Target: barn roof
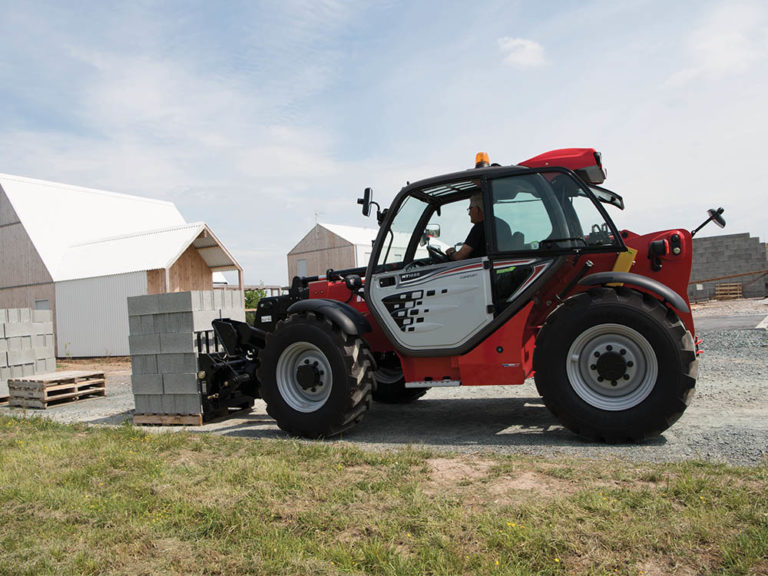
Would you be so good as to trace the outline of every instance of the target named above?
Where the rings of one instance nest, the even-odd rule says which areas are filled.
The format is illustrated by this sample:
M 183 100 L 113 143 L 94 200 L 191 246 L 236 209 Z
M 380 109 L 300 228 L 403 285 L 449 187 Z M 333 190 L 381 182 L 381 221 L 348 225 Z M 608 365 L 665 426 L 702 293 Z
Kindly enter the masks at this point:
M 370 247 L 378 232 L 378 229 L 322 223 L 318 224 L 340 237 L 355 245 L 363 245 Z
M 204 223 L 187 224 L 175 205 L 170 202 L 8 175 L 0 174 L 0 185 L 54 281 L 60 281 L 169 267 L 193 243 L 199 250 L 200 254 L 212 268 L 233 269 L 240 267 Z

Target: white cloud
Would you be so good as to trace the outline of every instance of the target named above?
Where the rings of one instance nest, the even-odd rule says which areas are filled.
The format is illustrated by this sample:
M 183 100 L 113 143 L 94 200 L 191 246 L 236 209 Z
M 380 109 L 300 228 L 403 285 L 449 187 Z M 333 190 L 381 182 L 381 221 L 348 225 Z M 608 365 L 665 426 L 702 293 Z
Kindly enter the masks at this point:
M 544 55 L 544 48 L 538 43 L 534 41 L 522 38 L 502 37 L 497 40 L 498 47 L 504 54 L 504 62 L 518 68 L 533 68 L 542 67 L 548 63 Z
M 718 6 L 706 14 L 688 36 L 686 46 L 687 64 L 683 69 L 672 75 L 668 81 L 668 85 L 677 86 L 684 85 L 695 80 L 718 80 L 727 77 L 746 73 L 756 65 L 768 59 L 768 28 L 764 6 L 749 2 L 742 3 L 730 3 Z

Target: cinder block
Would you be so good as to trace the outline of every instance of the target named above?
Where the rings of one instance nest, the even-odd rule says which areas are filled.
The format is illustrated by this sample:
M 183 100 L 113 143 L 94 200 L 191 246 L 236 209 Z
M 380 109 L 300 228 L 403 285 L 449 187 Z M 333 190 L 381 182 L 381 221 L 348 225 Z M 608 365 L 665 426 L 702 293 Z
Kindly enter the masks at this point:
M 197 361 L 195 353 L 180 354 L 182 353 L 173 353 L 169 354 L 161 354 L 157 356 L 157 363 L 158 373 L 166 374 L 175 373 L 189 373 L 197 371 Z
M 158 312 L 168 313 L 179 312 L 185 312 L 192 310 L 191 292 L 178 292 L 158 295 Z
M 35 359 L 35 351 L 32 349 L 28 349 L 24 350 L 12 351 L 7 352 L 8 358 L 8 365 L 13 366 L 26 365 L 30 364 L 34 365 Z
M 148 354 L 156 354 L 160 352 L 160 338 L 158 334 L 141 334 L 137 335 L 129 335 L 129 348 L 131 355 Z
M 163 333 L 173 333 L 190 332 L 194 331 L 194 312 L 188 311 L 190 312 L 184 312 L 168 313 L 163 315 L 164 327 Z
M 28 308 L 19 308 L 19 314 L 20 318 L 19 322 L 22 323 L 32 322 L 32 310 Z
M 52 311 L 48 310 L 32 310 L 32 321 L 35 323 L 48 323 L 52 322 Z
M 35 335 L 44 334 L 51 334 L 53 331 L 53 323 L 49 321 L 49 322 L 32 323 L 32 329 L 31 334 Z
M 199 383 L 195 373 L 188 373 L 186 374 L 163 374 L 162 378 L 163 382 L 163 392 L 167 395 L 199 394 Z
M 150 394 L 156 394 L 158 395 L 163 393 L 163 377 L 158 374 L 137 374 L 132 376 L 132 390 L 135 395 Z
M 0 353 L 7 352 L 8 348 L 8 341 L 4 338 L 0 338 Z
M 10 365 L 8 363 L 7 352 L 3 351 L 0 351 L 0 368 L 6 368 Z
M 52 372 L 56 371 L 57 366 L 56 365 L 56 361 L 55 357 L 51 356 L 50 358 L 46 358 L 45 360 L 46 368 L 46 372 Z
M 129 316 L 129 335 L 135 335 L 141 333 L 141 316 Z
M 128 316 L 137 316 L 151 314 L 155 314 L 160 312 L 159 299 L 159 295 L 144 295 L 140 296 L 135 296 L 127 298 Z
M 32 376 L 36 373 L 35 370 L 35 365 L 33 361 L 32 363 L 21 365 L 22 371 L 22 377 Z
M 35 360 L 43 360 L 54 357 L 54 352 L 53 348 L 41 347 L 33 347 L 33 352 Z
M 142 334 L 153 334 L 157 333 L 161 331 L 155 325 L 155 319 L 158 315 L 141 315 L 140 320 L 141 325 L 140 332 Z
M 198 414 L 202 414 L 202 406 L 199 394 L 189 394 L 185 395 L 167 395 L 163 396 L 163 405 L 165 413 L 187 415 Z
M 154 395 L 142 394 L 140 395 L 135 395 L 134 398 L 135 412 L 138 414 L 158 414 L 163 413 L 162 395 Z
M 4 324 L 8 322 L 8 313 L 7 309 L 0 309 L 0 324 Z
M 30 321 L 26 321 L 22 322 L 11 323 L 5 324 L 5 337 L 8 338 L 22 336 L 28 336 L 33 334 L 33 323 Z
M 7 344 L 7 351 L 18 351 L 22 350 L 22 338 L 18 337 L 8 338 L 4 340 Z
M 158 370 L 157 355 L 153 354 L 147 355 L 131 355 L 132 374 L 136 375 L 153 374 L 159 374 Z
M 8 321 L 6 322 L 10 323 L 17 323 L 21 322 L 20 309 L 6 309 Z
M 175 333 L 161 334 L 159 335 L 160 343 L 160 351 L 162 354 L 175 353 L 194 353 L 196 350 L 196 340 L 194 334 L 190 332 L 186 333 Z
M 42 360 L 35 360 L 34 362 L 35 370 L 34 374 L 42 374 L 47 372 L 46 363 L 44 359 Z

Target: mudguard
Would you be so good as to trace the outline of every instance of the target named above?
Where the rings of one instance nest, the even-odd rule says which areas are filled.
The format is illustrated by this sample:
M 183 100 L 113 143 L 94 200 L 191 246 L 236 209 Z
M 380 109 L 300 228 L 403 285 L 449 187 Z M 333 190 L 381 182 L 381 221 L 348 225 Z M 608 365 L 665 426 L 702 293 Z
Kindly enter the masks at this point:
M 287 311 L 289 314 L 306 312 L 315 312 L 320 315 L 327 317 L 349 335 L 358 336 L 371 331 L 370 324 L 363 314 L 348 304 L 339 301 L 326 299 L 313 298 L 299 301 L 291 305 Z
M 611 284 L 616 283 L 630 284 L 644 289 L 652 293 L 682 312 L 689 313 L 690 311 L 689 307 L 683 298 L 676 292 L 667 286 L 657 281 L 642 275 L 626 272 L 607 271 L 592 274 L 580 280 L 579 284 L 587 286 Z

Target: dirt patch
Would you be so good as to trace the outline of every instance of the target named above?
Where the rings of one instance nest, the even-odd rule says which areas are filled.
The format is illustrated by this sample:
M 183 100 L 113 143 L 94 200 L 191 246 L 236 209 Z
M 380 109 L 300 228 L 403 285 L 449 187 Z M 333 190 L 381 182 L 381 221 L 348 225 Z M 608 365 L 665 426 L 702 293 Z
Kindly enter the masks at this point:
M 503 505 L 512 504 L 536 495 L 544 497 L 556 497 L 573 494 L 578 486 L 571 480 L 555 478 L 539 471 L 527 470 L 516 472 L 508 472 L 498 475 L 491 470 L 494 462 L 478 457 L 472 458 L 468 456 L 453 458 L 434 458 L 427 461 L 430 468 L 430 479 L 425 485 L 424 492 L 430 495 L 450 495 L 458 493 L 470 504 L 475 505 L 489 501 Z M 471 485 L 473 494 L 464 494 L 462 488 Z
M 114 375 L 126 374 L 131 372 L 131 364 L 130 357 L 95 357 L 93 358 L 81 358 L 73 359 L 69 358 L 63 359 L 57 359 L 57 371 L 78 370 L 85 370 L 100 371 L 104 372 L 107 377 Z

